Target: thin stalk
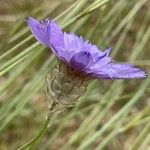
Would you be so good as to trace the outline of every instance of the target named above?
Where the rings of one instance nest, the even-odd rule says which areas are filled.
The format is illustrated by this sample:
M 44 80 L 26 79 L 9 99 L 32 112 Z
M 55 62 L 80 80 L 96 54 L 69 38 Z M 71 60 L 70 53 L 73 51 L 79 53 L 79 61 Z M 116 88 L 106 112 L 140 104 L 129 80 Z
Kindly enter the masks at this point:
M 39 139 L 40 141 L 40 138 L 47 132 L 50 122 L 52 125 L 52 122 L 50 121 L 52 121 L 56 111 L 57 112 L 60 110 L 62 110 L 62 107 L 61 109 L 57 108 L 57 105 L 53 102 L 49 110 L 49 112 L 46 118 L 46 120 L 43 125 L 41 129 L 33 138 L 23 145 L 18 148 L 17 150 L 24 150 L 29 147 L 33 146 Z M 63 110 L 65 108 L 64 106 Z
M 51 114 L 50 116 L 48 116 L 41 129 L 39 132 L 40 133 L 38 133 L 29 141 L 23 145 L 18 148 L 17 150 L 24 150 L 32 145 L 41 137 L 47 132 L 49 123 L 50 123 L 51 118 Z

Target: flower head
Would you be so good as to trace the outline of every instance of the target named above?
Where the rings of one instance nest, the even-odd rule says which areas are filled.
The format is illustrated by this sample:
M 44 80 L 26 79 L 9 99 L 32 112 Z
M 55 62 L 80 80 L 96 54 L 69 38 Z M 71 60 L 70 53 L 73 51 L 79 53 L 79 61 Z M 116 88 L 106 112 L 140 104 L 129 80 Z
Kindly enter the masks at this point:
M 112 48 L 107 48 L 103 51 L 101 51 L 94 45 L 88 42 L 83 40 L 82 37 L 79 37 L 72 33 L 66 33 L 62 32 L 59 26 L 52 20 L 46 19 L 43 21 L 39 22 L 34 19 L 28 16 L 27 21 L 28 25 L 34 37 L 42 44 L 46 46 L 51 49 L 56 56 L 61 60 L 67 64 L 74 70 L 80 73 L 94 78 L 111 79 L 117 79 L 138 78 L 142 78 L 146 77 L 146 73 L 140 69 L 128 64 L 120 64 L 114 63 L 110 57 L 109 58 L 109 53 L 111 49 Z

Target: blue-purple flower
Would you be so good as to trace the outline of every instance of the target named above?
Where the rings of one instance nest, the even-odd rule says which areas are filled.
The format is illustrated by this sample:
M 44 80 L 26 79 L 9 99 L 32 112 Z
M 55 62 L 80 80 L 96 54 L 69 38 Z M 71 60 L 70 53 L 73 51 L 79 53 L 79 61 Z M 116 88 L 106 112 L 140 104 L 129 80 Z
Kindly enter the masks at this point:
M 111 57 L 109 57 L 109 53 L 111 49 L 112 48 L 107 48 L 103 51 L 100 51 L 96 46 L 92 44 L 87 41 L 85 41 L 80 37 L 77 36 L 73 33 L 68 33 L 62 32 L 59 26 L 52 20 L 46 19 L 43 21 L 39 22 L 34 19 L 28 16 L 27 21 L 28 25 L 31 30 L 34 37 L 42 44 L 51 49 L 56 56 L 62 61 L 69 65 L 72 69 L 82 74 L 93 77 L 93 78 L 112 79 L 117 79 L 138 78 L 142 78 L 146 77 L 146 73 L 140 69 L 133 66 L 129 64 L 120 64 L 114 63 Z

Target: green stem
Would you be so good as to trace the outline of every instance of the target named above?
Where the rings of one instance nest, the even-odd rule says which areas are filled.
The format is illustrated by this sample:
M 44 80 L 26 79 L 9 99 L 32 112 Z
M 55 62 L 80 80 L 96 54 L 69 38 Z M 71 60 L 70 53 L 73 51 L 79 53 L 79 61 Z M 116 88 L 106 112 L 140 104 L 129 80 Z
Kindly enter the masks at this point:
M 36 143 L 37 139 L 38 141 L 39 139 L 40 138 L 45 134 L 48 129 L 48 126 L 50 122 L 51 118 L 54 113 L 53 111 L 49 113 L 46 120 L 41 129 L 39 132 L 40 133 L 38 133 L 29 141 L 23 145 L 18 148 L 17 150 L 24 150 L 29 147 L 35 143 Z

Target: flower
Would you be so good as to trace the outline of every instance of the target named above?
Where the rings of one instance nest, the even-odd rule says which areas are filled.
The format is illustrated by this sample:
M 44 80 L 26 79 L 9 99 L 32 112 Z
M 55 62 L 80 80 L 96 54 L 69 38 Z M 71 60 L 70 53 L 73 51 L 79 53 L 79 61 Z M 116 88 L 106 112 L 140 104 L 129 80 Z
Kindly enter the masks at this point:
M 119 64 L 115 63 L 109 55 L 111 48 L 107 48 L 103 51 L 100 51 L 96 46 L 92 44 L 87 41 L 85 41 L 80 37 L 77 36 L 73 33 L 68 33 L 62 32 L 59 26 L 52 20 L 46 19 L 43 21 L 39 22 L 36 20 L 28 16 L 27 21 L 28 25 L 34 37 L 42 44 L 49 48 L 51 48 L 52 52 L 62 61 L 69 65 L 72 69 L 80 73 L 80 74 L 84 74 L 93 78 L 112 79 L 119 79 L 138 78 L 142 78 L 146 77 L 146 73 L 144 71 L 129 64 Z

